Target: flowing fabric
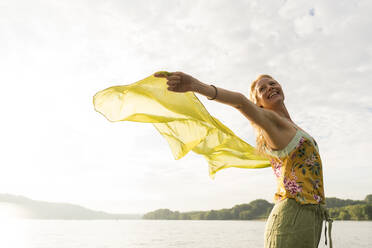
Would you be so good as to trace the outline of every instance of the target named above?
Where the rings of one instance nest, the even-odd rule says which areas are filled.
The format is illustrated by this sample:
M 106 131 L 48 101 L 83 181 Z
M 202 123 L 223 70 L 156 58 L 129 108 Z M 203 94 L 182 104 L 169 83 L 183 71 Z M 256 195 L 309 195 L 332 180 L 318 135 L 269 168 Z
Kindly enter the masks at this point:
M 269 160 L 256 154 L 256 149 L 238 137 L 228 128 L 217 119 L 210 115 L 206 109 L 193 92 L 180 93 L 169 91 L 166 79 L 157 77 L 152 75 L 144 79 L 129 85 L 117 86 L 110 87 L 97 93 L 92 100 L 96 111 L 102 114 L 111 122 L 124 121 L 129 121 L 151 123 L 168 142 L 174 157 L 177 160 L 183 157 L 191 150 L 196 153 L 204 156 L 209 165 L 209 175 L 213 179 L 216 172 L 222 169 L 231 167 L 246 168 L 262 168 L 271 166 Z

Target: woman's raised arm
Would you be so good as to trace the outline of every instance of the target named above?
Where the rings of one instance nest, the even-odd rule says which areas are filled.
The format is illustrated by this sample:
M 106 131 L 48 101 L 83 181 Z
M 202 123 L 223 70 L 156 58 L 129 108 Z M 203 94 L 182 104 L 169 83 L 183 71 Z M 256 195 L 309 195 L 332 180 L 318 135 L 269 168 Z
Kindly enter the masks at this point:
M 215 101 L 229 105 L 239 110 L 246 118 L 255 123 L 262 128 L 270 133 L 270 130 L 277 127 L 281 120 L 281 119 L 277 114 L 272 111 L 261 108 L 256 105 L 251 101 L 243 94 L 241 93 L 228 90 L 214 86 L 214 87 L 200 82 L 195 84 L 194 91 L 207 97 L 211 98 L 215 97 Z M 218 94 L 215 96 L 216 92 Z
M 200 94 L 205 96 L 209 98 L 214 98 L 215 101 L 229 105 L 239 110 L 246 118 L 255 123 L 259 126 L 268 131 L 271 130 L 277 126 L 280 117 L 272 111 L 261 108 L 257 106 L 241 93 L 227 90 L 209 85 L 203 83 L 189 75 L 181 72 L 175 72 L 166 74 L 162 73 L 157 73 L 153 75 L 159 77 L 163 77 L 168 80 L 167 84 L 169 85 L 168 90 L 176 92 L 183 92 L 192 91 Z

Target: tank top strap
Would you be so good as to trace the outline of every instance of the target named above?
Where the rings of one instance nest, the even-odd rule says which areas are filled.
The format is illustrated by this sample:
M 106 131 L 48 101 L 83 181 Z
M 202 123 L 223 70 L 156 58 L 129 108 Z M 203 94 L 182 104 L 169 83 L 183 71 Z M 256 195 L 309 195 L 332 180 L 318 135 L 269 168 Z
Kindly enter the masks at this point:
M 310 142 L 312 142 L 318 152 L 319 152 L 319 149 L 317 143 L 313 137 L 306 132 L 300 129 L 294 125 L 294 126 L 298 132 L 299 131 L 302 132 L 303 136 L 307 138 L 307 140 L 308 138 Z
M 296 129 L 296 133 L 295 135 L 292 139 L 287 145 L 286 147 L 280 150 L 273 150 L 264 144 L 264 148 L 267 154 L 268 154 L 275 157 L 282 158 L 288 156 L 296 147 L 299 143 L 301 139 L 307 138 L 310 142 L 312 142 L 315 147 L 315 148 L 319 153 L 319 150 L 316 142 L 315 139 L 306 132 L 301 129 L 295 125 L 292 126 Z
M 273 150 L 269 148 L 265 145 L 264 146 L 265 151 L 270 155 L 280 158 L 284 157 L 289 156 L 290 152 L 292 152 L 296 147 L 302 137 L 302 133 L 300 129 L 296 128 L 296 132 L 294 137 L 292 139 L 287 145 L 286 147 L 280 150 Z

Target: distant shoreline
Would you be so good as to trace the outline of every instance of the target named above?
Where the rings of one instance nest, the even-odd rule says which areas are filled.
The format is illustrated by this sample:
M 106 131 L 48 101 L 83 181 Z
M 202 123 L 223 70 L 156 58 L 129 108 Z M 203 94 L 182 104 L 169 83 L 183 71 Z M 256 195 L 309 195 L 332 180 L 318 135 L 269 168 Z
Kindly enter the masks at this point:
M 142 217 L 145 219 L 181 220 L 261 220 L 259 219 L 265 220 L 269 215 L 274 204 L 262 199 L 252 201 L 248 204 L 240 204 L 228 209 L 213 210 L 205 211 L 194 211 L 186 212 L 172 211 L 169 209 L 160 209 L 147 213 Z M 372 220 L 372 193 L 366 196 L 364 200 L 359 200 L 341 199 L 334 197 L 326 198 L 326 205 L 329 210 L 330 216 L 335 220 L 352 220 L 357 221 L 368 220 Z
M 143 214 L 115 214 L 102 211 L 96 211 L 78 205 L 66 203 L 60 203 L 41 201 L 37 201 L 21 196 L 6 194 L 0 194 L 0 217 L 28 219 L 58 220 L 109 220 L 132 219 L 142 219 Z M 6 215 L 8 216 L 1 216 Z
M 184 212 L 174 211 L 167 209 L 160 209 L 143 214 L 116 214 L 93 210 L 77 205 L 66 203 L 60 203 L 41 201 L 37 201 L 21 196 L 6 194 L 0 194 L 0 218 L 15 218 L 26 219 L 49 220 L 142 220 L 140 219 L 149 220 L 246 220 L 265 221 L 274 205 L 274 204 L 262 199 L 258 199 L 253 201 L 248 204 L 240 204 L 233 207 L 217 210 L 195 211 Z M 335 220 L 366 221 L 372 220 L 372 194 L 368 194 L 364 200 L 346 200 L 333 197 L 326 198 L 326 205 L 329 210 L 331 218 Z

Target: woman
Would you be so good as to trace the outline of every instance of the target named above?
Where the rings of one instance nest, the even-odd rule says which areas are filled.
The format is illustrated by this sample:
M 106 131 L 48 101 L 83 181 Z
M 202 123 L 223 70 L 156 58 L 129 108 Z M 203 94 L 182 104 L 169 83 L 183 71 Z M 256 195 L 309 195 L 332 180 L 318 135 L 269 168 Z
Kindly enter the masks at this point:
M 235 107 L 250 121 L 257 133 L 256 143 L 258 152 L 270 159 L 278 184 L 278 189 L 274 198 L 276 203 L 267 221 L 265 233 L 265 247 L 318 247 L 321 235 L 323 219 L 331 222 L 323 205 L 325 202 L 322 167 L 317 145 L 314 139 L 292 121 L 284 103 L 285 98 L 280 84 L 269 75 L 261 75 L 251 85 L 250 100 L 240 93 L 230 91 L 210 85 L 205 84 L 182 72 L 175 72 L 168 75 L 160 74 L 155 74 L 156 77 L 166 77 L 169 91 L 182 92 L 192 91 L 205 96 L 210 100 L 214 100 Z

